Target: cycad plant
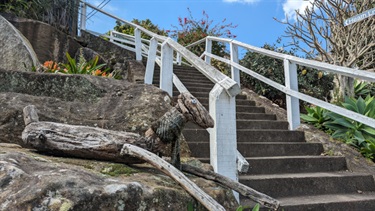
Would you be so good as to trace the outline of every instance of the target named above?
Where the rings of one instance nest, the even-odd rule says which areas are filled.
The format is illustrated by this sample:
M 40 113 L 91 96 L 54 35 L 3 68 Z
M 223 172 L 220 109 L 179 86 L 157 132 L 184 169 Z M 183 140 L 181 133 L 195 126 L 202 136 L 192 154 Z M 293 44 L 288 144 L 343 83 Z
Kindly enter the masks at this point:
M 332 135 L 333 138 L 338 138 L 342 139 L 349 144 L 356 146 L 360 149 L 366 145 L 367 141 L 375 142 L 375 129 L 369 126 L 364 124 L 332 112 L 327 112 L 326 116 L 327 115 L 331 120 L 324 123 L 323 126 L 324 126 L 334 131 Z M 361 96 L 357 99 L 347 97 L 342 104 L 343 107 L 347 109 L 369 117 L 371 118 L 375 118 L 375 102 L 374 98 L 369 95 L 364 100 Z
M 317 128 L 322 130 L 326 130 L 326 128 L 324 128 L 323 124 L 329 120 L 330 118 L 331 117 L 327 116 L 327 110 L 324 109 L 318 106 L 314 106 L 310 107 L 309 106 L 305 106 L 305 108 L 307 112 L 307 114 L 302 114 L 300 115 L 303 120 L 308 123 L 313 125 Z

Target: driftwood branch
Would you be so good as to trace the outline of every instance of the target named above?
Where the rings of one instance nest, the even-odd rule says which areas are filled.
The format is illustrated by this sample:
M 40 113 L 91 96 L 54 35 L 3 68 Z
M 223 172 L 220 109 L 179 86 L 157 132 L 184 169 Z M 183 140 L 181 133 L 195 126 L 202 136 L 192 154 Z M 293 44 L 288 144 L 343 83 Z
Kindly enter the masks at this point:
M 260 203 L 260 204 L 272 209 L 277 210 L 280 204 L 281 203 L 277 200 L 269 196 L 259 192 L 249 187 L 235 181 L 229 178 L 216 173 L 211 171 L 206 171 L 196 167 L 190 165 L 184 164 L 181 165 L 183 171 L 206 179 L 215 181 L 226 187 L 227 187 L 239 193 L 244 196 L 249 198 L 256 202 Z
M 191 181 L 182 173 L 177 169 L 167 162 L 160 158 L 154 154 L 141 148 L 128 144 L 124 144 L 120 154 L 124 156 L 129 155 L 146 161 L 164 173 L 172 178 L 177 182 L 189 193 L 195 198 L 204 206 L 209 210 L 215 211 L 226 210 L 222 206 L 215 201 L 212 197 L 208 195 L 199 188 L 196 184 Z
M 115 131 L 92 127 L 71 125 L 51 122 L 38 122 L 38 116 L 34 106 L 28 106 L 24 108 L 24 118 L 26 126 L 22 134 L 22 138 L 25 144 L 41 152 L 62 156 L 78 157 L 82 158 L 104 160 L 130 164 L 135 163 L 142 163 L 144 161 L 131 157 L 120 156 L 120 152 L 123 144 L 132 144 L 143 148 L 157 154 L 163 151 L 166 146 L 160 139 L 156 139 L 152 136 L 147 138 L 141 136 L 135 133 Z

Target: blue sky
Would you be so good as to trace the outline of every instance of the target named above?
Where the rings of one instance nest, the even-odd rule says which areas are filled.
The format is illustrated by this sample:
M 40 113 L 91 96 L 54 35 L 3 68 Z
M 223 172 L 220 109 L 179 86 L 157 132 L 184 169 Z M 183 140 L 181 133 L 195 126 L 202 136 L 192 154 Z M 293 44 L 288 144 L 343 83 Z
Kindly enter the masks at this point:
M 135 18 L 140 20 L 149 19 L 161 28 L 168 29 L 172 29 L 172 25 L 178 25 L 178 17 L 184 18 L 189 14 L 187 8 L 191 10 L 194 18 L 199 19 L 202 17 L 202 12 L 204 9 L 214 23 L 221 21 L 225 18 L 230 22 L 239 26 L 231 31 L 237 36 L 236 40 L 252 45 L 260 47 L 266 43 L 271 44 L 276 43 L 277 38 L 283 36 L 286 26 L 274 20 L 275 17 L 280 20 L 284 20 L 287 14 L 292 20 L 295 9 L 304 9 L 309 3 L 309 1 L 303 0 L 111 0 L 102 9 L 121 18 L 130 21 Z M 87 28 L 91 30 L 104 33 L 114 27 L 115 21 L 96 12 L 87 22 Z M 99 5 L 104 0 L 85 0 L 95 5 Z M 284 37 L 282 41 L 285 44 L 289 41 Z

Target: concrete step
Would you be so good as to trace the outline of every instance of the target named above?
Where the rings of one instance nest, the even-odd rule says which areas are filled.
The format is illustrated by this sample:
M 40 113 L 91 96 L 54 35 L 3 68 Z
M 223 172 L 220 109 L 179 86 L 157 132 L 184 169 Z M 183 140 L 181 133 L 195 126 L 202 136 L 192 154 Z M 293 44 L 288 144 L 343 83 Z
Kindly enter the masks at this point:
M 304 210 L 313 211 L 343 211 L 347 210 L 356 211 L 371 211 L 375 210 L 375 192 L 365 192 L 361 193 L 337 194 L 310 195 L 306 196 L 277 198 L 280 202 L 281 205 L 279 210 L 290 211 L 306 211 Z M 240 204 L 246 207 L 254 207 L 256 203 L 246 198 L 240 198 Z M 270 209 L 265 207 L 261 207 L 260 210 L 263 211 L 269 211 Z M 244 211 L 251 211 L 251 209 L 244 209 Z
M 246 159 L 248 162 L 250 167 L 247 173 L 243 173 L 243 175 L 275 174 L 296 173 L 319 172 L 324 172 L 343 171 L 347 170 L 347 167 L 345 157 L 337 156 L 320 156 L 290 156 L 268 157 L 247 157 Z
M 275 119 L 276 121 L 276 116 L 273 114 L 266 114 L 262 113 L 256 114 L 252 113 L 240 112 L 240 114 L 247 118 L 252 119 L 258 119 L 256 118 L 263 119 L 268 119 L 270 120 Z M 255 101 L 240 99 L 236 99 L 236 105 L 251 106 L 255 106 Z M 207 108 L 208 108 L 209 103 L 209 99 L 205 97 L 197 97 L 198 101 Z M 173 96 L 175 102 L 178 96 Z M 237 113 L 239 113 L 238 111 Z
M 190 93 L 194 96 L 198 98 L 207 98 L 208 100 L 209 96 L 209 93 L 208 92 L 204 92 L 198 91 L 200 92 L 194 91 L 195 92 L 191 91 Z M 237 94 L 236 99 L 246 99 L 246 95 L 238 95 Z M 179 92 L 177 91 L 173 91 L 173 96 L 178 96 Z
M 306 156 L 310 155 L 313 156 L 320 155 L 323 151 L 323 146 L 319 143 L 282 143 L 278 142 L 274 143 L 258 143 L 260 142 L 252 143 L 247 143 L 243 142 L 237 144 L 237 148 L 240 153 L 245 157 L 260 157 L 283 156 Z M 208 142 L 188 142 L 189 147 L 191 151 L 191 156 L 202 158 L 209 157 L 210 153 L 209 144 Z
M 241 129 L 237 129 L 237 142 L 294 142 L 305 142 L 304 132 L 300 131 L 278 130 L 259 130 Z M 196 141 L 209 142 L 209 136 L 208 132 L 204 129 L 189 129 L 187 128 L 183 130 L 183 134 L 188 142 Z
M 288 130 L 288 125 L 289 125 L 287 121 L 268 120 L 254 120 L 237 119 L 237 129 L 269 129 L 284 130 Z
M 309 172 L 311 173 L 285 174 L 257 175 L 243 175 L 239 177 L 239 181 L 243 184 L 263 193 L 275 198 L 284 197 L 306 196 L 324 194 L 333 194 L 356 193 L 359 191 L 363 192 L 370 191 L 375 191 L 375 183 L 372 175 L 348 172 L 323 172 L 315 173 Z
M 209 87 L 185 87 L 187 88 L 189 92 L 193 93 L 194 92 L 205 92 L 209 94 L 209 92 L 213 89 Z M 173 89 L 173 92 L 178 91 L 178 90 L 175 86 Z
M 287 130 L 288 128 L 288 122 L 284 121 L 268 120 L 251 120 L 237 119 L 236 123 L 237 129 L 268 129 Z M 197 125 L 193 123 L 189 122 L 185 127 L 185 128 L 194 129 L 198 129 L 201 128 Z
M 236 118 L 239 119 L 256 120 L 275 120 L 277 119 L 276 115 L 272 114 L 260 113 L 253 113 L 241 112 L 237 112 L 236 114 Z
M 181 77 L 177 77 L 184 83 L 182 84 L 195 83 L 201 83 L 206 85 L 210 85 L 212 88 L 214 85 L 214 83 L 209 80 L 210 79 L 199 77 L 183 76 L 179 76 Z M 159 76 L 155 76 L 153 79 L 154 84 L 155 83 L 159 83 L 160 82 L 160 78 Z
M 366 193 L 339 194 L 334 194 L 330 195 L 326 194 L 324 195 L 306 196 L 296 197 L 280 198 L 281 204 L 282 209 L 290 211 L 311 210 L 341 210 L 352 210 L 371 211 L 375 210 L 375 192 L 368 192 Z
M 265 113 L 265 109 L 264 107 L 252 106 L 236 105 L 236 112 L 240 112 L 255 113 Z
M 199 75 L 198 74 L 203 76 L 203 74 L 196 69 L 194 68 L 181 68 L 175 67 L 174 66 L 173 71 L 176 75 L 189 73 L 190 74 L 195 74 Z M 159 67 L 155 67 L 154 72 L 155 73 L 160 73 L 160 69 Z
M 282 156 L 297 156 L 316 155 L 320 155 L 324 150 L 322 144 L 318 143 L 311 143 L 301 142 L 297 143 L 289 142 L 265 142 L 267 143 L 259 142 L 248 143 L 244 142 L 237 143 L 237 150 L 245 157 L 259 157 Z

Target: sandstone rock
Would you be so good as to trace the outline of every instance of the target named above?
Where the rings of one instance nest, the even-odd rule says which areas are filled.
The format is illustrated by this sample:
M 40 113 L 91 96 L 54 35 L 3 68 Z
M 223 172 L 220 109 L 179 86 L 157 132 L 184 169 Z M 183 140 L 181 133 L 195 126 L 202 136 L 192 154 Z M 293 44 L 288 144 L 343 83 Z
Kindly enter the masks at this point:
M 22 18 L 4 14 L 4 17 L 16 27 L 30 42 L 37 55 L 40 62 L 44 62 L 50 60 L 58 62 L 66 62 L 66 51 L 73 57 L 77 51 L 81 46 L 75 39 L 47 24 L 39 21 Z
M 121 164 L 65 158 L 51 157 L 37 154 L 25 149 L 1 145 L 0 150 L 0 210 L 36 210 L 40 211 L 45 210 L 118 210 L 186 210 L 189 202 L 199 211 L 205 209 L 171 179 L 147 165 L 137 165 L 130 167 Z M 201 188 L 229 210 L 234 210 L 237 206 L 231 191 L 223 188 L 213 182 L 190 176 Z
M 0 142 L 8 142 L 22 144 L 20 136 L 24 126 L 22 114 L 22 109 L 27 105 L 32 104 L 36 106 L 39 111 L 40 121 L 48 121 L 105 128 L 106 129 L 134 132 L 143 134 L 145 130 L 149 128 L 150 124 L 165 113 L 171 106 L 169 96 L 163 91 L 151 85 L 135 84 L 109 78 L 105 78 L 86 75 L 71 75 L 10 71 L 0 70 Z
M 165 112 L 171 108 L 171 99 L 167 93 L 151 85 L 137 84 L 131 83 L 110 78 L 106 78 L 87 75 L 71 75 L 27 72 L 0 70 L 0 142 L 9 143 L 23 144 L 21 137 L 22 132 L 25 126 L 23 120 L 22 111 L 24 107 L 31 104 L 35 105 L 39 112 L 40 121 L 49 121 L 77 125 L 82 125 L 120 131 L 134 132 L 143 135 L 153 122 L 163 115 Z M 190 156 L 190 151 L 186 142 L 182 138 L 181 149 L 182 147 L 181 156 Z M 169 151 L 165 151 L 166 155 L 169 155 Z
M 4 17 L 0 16 L 0 41 L 1 45 L 0 62 L 0 66 L 9 70 L 15 70 L 30 71 L 34 65 L 34 67 L 39 65 L 38 59 L 30 43 L 12 24 L 7 21 Z

